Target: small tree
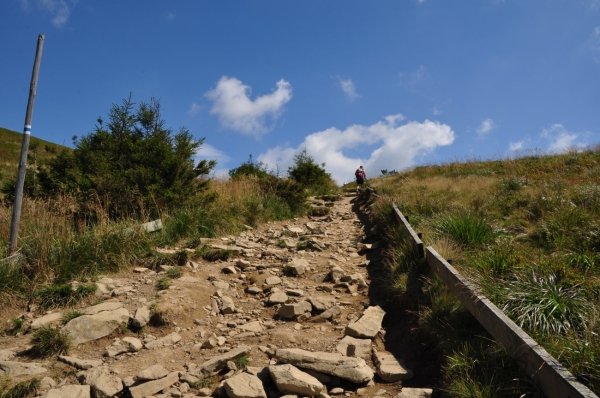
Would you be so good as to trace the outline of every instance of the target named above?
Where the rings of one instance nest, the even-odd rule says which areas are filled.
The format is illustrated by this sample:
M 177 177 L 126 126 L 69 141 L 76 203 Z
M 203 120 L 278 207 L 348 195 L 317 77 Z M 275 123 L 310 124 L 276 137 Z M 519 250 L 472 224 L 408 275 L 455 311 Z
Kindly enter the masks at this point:
M 118 105 L 114 104 L 109 113 L 109 121 L 105 124 L 100 117 L 93 131 L 80 139 L 73 137 L 75 149 L 71 152 L 63 151 L 49 161 L 47 166 L 40 174 L 40 184 L 44 193 L 48 195 L 61 191 L 77 194 L 84 209 L 91 198 L 100 203 L 113 219 L 124 215 L 138 215 L 148 211 L 154 216 L 187 200 L 206 187 L 208 180 L 200 177 L 208 175 L 217 162 L 204 160 L 195 165 L 193 158 L 205 139 L 195 140 L 186 128 L 182 128 L 176 133 L 165 127 L 165 123 L 160 114 L 160 103 L 152 98 L 149 104 L 142 102 L 135 110 L 131 98 Z
M 307 188 L 314 188 L 330 187 L 333 183 L 330 175 L 324 170 L 325 164 L 324 162 L 321 166 L 315 163 L 313 156 L 308 155 L 307 149 L 303 149 L 300 153 L 294 156 L 294 166 L 288 168 L 288 173 L 289 177 L 301 185 Z
M 238 167 L 230 170 L 229 174 L 231 178 L 238 178 L 244 176 L 248 176 L 253 175 L 260 179 L 264 179 L 270 176 L 267 170 L 267 166 L 262 162 L 254 162 L 252 154 L 250 154 L 248 160 L 244 162 Z

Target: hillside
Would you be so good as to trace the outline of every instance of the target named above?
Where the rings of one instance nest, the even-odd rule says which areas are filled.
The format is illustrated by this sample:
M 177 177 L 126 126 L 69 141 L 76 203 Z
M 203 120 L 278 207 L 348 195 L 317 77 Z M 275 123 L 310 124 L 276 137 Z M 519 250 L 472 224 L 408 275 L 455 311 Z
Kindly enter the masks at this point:
M 418 167 L 396 175 L 368 181 L 384 199 L 376 200 L 372 208 L 373 221 L 387 225 L 390 248 L 387 260 L 391 273 L 390 289 L 408 310 L 418 314 L 421 330 L 443 342 L 440 348 L 447 361 L 443 366 L 450 396 L 494 396 L 493 391 L 523 391 L 524 386 L 515 387 L 506 364 L 506 353 L 495 344 L 485 340 L 490 338 L 427 267 L 411 259 L 390 217 L 392 201 L 406 215 L 415 231 L 423 233 L 424 244 L 432 247 L 475 284 L 500 308 L 585 384 L 598 393 L 600 385 L 600 325 L 598 321 L 600 284 L 600 146 L 580 151 L 575 150 L 561 154 L 528 153 L 520 157 L 484 161 L 476 160 Z
M 0 127 L 0 179 L 10 178 L 14 178 L 17 172 L 22 140 L 22 134 L 17 132 Z M 30 142 L 29 153 L 31 158 L 37 149 L 37 159 L 38 163 L 53 156 L 59 150 L 66 147 L 37 138 L 32 136 Z M 28 164 L 34 161 L 32 159 Z

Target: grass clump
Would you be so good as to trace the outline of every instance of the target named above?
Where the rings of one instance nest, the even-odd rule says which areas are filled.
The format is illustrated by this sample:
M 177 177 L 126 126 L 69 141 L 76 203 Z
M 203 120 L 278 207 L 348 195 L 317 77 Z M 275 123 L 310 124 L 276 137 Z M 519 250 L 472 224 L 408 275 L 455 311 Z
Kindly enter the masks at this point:
M 280 239 L 278 243 L 278 246 L 281 248 L 287 248 L 287 245 L 284 239 Z
M 202 254 L 202 258 L 207 261 L 212 262 L 221 260 L 222 261 L 227 261 L 233 254 L 234 253 L 230 250 L 224 249 L 209 249 Z
M 560 282 L 553 273 L 545 277 L 534 273 L 530 277 L 518 278 L 509 284 L 503 310 L 507 313 L 522 327 L 534 330 L 543 335 L 554 334 L 565 334 L 571 331 L 579 332 L 584 331 L 589 323 L 592 310 L 591 303 L 580 296 L 578 286 L 569 286 Z
M 248 354 L 244 354 L 234 359 L 234 363 L 235 363 L 238 369 L 245 369 L 248 365 L 250 363 L 249 356 Z
M 156 286 L 157 290 L 165 290 L 169 289 L 170 285 L 169 279 L 166 277 L 162 277 L 157 280 Z
M 0 391 L 0 398 L 27 398 L 34 397 L 40 387 L 41 383 L 39 379 L 35 378 L 27 381 L 20 382 L 15 385 L 7 391 Z
M 294 270 L 294 268 L 288 264 L 283 268 L 283 272 L 286 277 L 291 277 L 295 275 Z
M 91 296 L 96 292 L 97 288 L 96 284 L 79 284 L 74 288 L 68 284 L 60 284 L 58 285 L 51 285 L 41 289 L 36 295 L 40 306 L 45 309 L 56 307 L 72 306 L 78 303 L 85 298 Z
M 72 347 L 72 343 L 68 334 L 63 332 L 59 329 L 48 326 L 44 326 L 33 333 L 31 340 L 33 346 L 32 350 L 43 358 L 55 355 L 67 354 Z
M 21 332 L 22 332 L 24 321 L 22 318 L 12 318 L 11 321 L 12 327 L 6 332 L 10 335 L 15 335 Z
M 166 314 L 164 311 L 159 308 L 157 303 L 153 303 L 150 307 L 151 316 L 149 321 L 149 325 L 156 327 L 160 327 L 165 326 L 169 323 L 167 319 Z
M 465 212 L 466 213 L 452 214 L 441 217 L 436 224 L 436 228 L 439 233 L 449 237 L 459 244 L 466 245 L 473 244 L 478 245 L 493 242 L 495 238 L 499 235 L 499 232 L 494 230 L 492 226 L 484 219 L 476 214 Z
M 175 279 L 180 278 L 183 274 L 183 273 L 179 267 L 175 267 L 171 268 L 166 271 L 166 275 L 168 278 Z
M 63 323 L 67 323 L 71 320 L 81 316 L 84 315 L 85 315 L 85 313 L 80 311 L 75 310 L 73 311 L 69 311 L 63 314 L 63 318 L 62 319 Z

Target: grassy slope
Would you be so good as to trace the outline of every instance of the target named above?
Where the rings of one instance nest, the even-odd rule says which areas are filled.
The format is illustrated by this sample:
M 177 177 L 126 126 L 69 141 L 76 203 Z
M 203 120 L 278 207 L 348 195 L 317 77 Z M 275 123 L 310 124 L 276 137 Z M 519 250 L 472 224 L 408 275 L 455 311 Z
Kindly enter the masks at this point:
M 0 178 L 14 178 L 17 172 L 23 134 L 0 127 Z M 54 153 L 65 147 L 35 137 L 31 137 L 29 154 L 33 156 L 32 146 L 38 145 L 37 154 L 37 159 L 38 163 L 53 156 Z
M 600 276 L 600 147 L 592 150 L 547 156 L 536 154 L 515 159 L 461 162 L 421 167 L 395 176 L 369 181 L 388 200 L 378 201 L 374 208 L 374 217 L 390 225 L 389 214 L 391 200 L 408 216 L 415 230 L 423 232 L 425 244 L 432 246 L 480 287 L 493 302 L 505 311 L 575 375 L 591 381 L 591 386 L 597 393 L 600 388 L 600 323 L 596 320 L 599 314 Z M 448 388 L 452 396 L 504 396 L 510 389 L 510 377 L 485 378 L 486 368 L 502 357 L 502 353 L 481 357 L 481 353 L 494 347 L 474 341 L 474 333 L 460 333 L 460 311 L 444 289 L 427 270 L 410 263 L 401 250 L 391 250 L 389 262 L 394 280 L 392 288 L 400 295 L 413 292 L 423 306 L 419 309 L 423 328 L 445 341 L 442 350 L 447 359 L 446 368 Z M 484 229 L 491 226 L 492 233 L 486 235 Z M 392 232 L 387 238 L 398 240 Z M 417 272 L 422 278 L 412 278 Z

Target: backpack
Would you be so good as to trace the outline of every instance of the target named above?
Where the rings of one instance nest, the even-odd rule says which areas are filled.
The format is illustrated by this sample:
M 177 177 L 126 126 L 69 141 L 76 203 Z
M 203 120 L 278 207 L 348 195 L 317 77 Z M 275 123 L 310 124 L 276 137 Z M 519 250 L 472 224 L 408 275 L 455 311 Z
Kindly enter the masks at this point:
M 359 169 L 357 169 L 355 173 L 355 177 L 360 178 L 364 178 L 363 175 L 362 171 Z

